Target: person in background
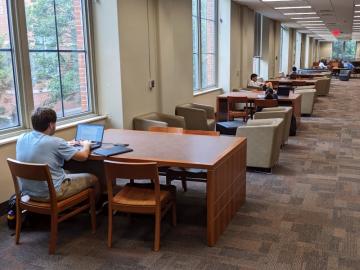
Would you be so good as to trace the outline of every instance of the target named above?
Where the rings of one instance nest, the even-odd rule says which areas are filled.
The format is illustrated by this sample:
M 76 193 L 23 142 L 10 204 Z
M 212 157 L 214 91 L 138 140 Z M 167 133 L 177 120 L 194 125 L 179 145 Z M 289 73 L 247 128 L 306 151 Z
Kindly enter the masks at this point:
M 354 65 L 350 62 L 349 61 L 345 61 L 344 64 L 344 68 L 346 68 L 350 70 L 353 70 L 354 69 Z
M 48 164 L 57 196 L 59 200 L 65 199 L 84 190 L 89 187 L 93 187 L 98 198 L 100 194 L 100 186 L 97 177 L 91 174 L 86 173 L 70 174 L 65 173 L 63 168 L 64 162 L 73 159 L 77 161 L 86 161 L 90 153 L 90 141 L 85 141 L 81 142 L 82 148 L 80 149 L 70 145 L 63 139 L 55 136 L 57 116 L 55 111 L 49 108 L 43 107 L 39 107 L 31 114 L 31 119 L 33 130 L 20 136 L 16 145 L 16 158 L 18 161 L 30 163 Z M 43 182 L 29 180 L 23 181 L 20 180 L 22 192 L 30 196 L 32 200 L 41 201 L 50 201 L 47 183 Z
M 252 75 L 251 73 L 250 80 L 248 82 L 248 87 L 253 87 L 261 89 L 265 86 L 267 87 L 271 87 L 272 89 L 272 83 L 270 82 L 266 83 L 262 82 L 259 82 L 257 81 L 258 75 L 254 73 Z
M 298 74 L 297 75 L 297 70 L 296 66 L 293 66 L 292 69 L 292 71 L 289 76 L 291 80 L 292 79 L 296 79 Z
M 319 68 L 321 69 L 325 69 L 328 67 L 324 64 L 324 60 L 320 60 L 319 64 Z

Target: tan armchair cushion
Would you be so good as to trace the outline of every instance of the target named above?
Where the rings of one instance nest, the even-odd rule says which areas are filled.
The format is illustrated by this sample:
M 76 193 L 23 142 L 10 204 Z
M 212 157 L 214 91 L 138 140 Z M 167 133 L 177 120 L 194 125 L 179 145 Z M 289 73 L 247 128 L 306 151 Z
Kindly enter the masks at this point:
M 316 90 L 314 89 L 296 89 L 295 92 L 296 94 L 300 94 L 301 96 L 301 114 L 307 114 L 311 115 L 313 111 L 314 104 L 316 96 Z
M 278 162 L 279 158 L 282 135 L 283 125 L 284 122 L 283 119 L 277 118 L 271 119 L 249 120 L 246 126 L 240 126 L 237 130 L 236 136 L 243 137 L 247 137 L 247 166 L 250 167 L 267 168 L 271 168 Z
M 330 86 L 330 81 L 332 81 L 328 78 L 323 78 L 325 79 L 319 79 L 316 83 L 316 87 L 317 95 L 320 96 L 325 96 L 329 94 Z
M 284 121 L 284 127 L 282 133 L 283 133 L 282 140 L 282 144 L 286 143 L 288 139 L 290 131 L 291 120 L 292 114 L 292 107 L 274 107 L 272 108 L 265 108 L 260 112 L 256 112 L 254 116 L 255 119 L 265 119 L 278 118 L 282 118 Z
M 191 103 L 185 104 L 176 106 L 175 113 L 177 115 L 184 117 L 185 121 L 186 129 L 191 130 L 215 130 L 215 115 L 214 108 L 210 106 L 206 105 Z
M 179 116 L 172 115 L 155 112 L 151 112 L 153 113 L 150 113 L 134 117 L 133 122 L 133 128 L 136 130 L 148 130 L 150 126 L 168 127 L 166 126 L 172 127 L 176 127 L 185 128 L 185 121 L 183 117 Z

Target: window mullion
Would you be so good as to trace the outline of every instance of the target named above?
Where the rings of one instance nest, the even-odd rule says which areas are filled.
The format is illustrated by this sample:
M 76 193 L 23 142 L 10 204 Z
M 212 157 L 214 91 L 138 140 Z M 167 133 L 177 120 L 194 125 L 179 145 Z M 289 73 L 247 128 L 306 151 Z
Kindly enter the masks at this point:
M 201 0 L 198 0 L 198 9 L 197 13 L 198 25 L 198 63 L 198 78 L 199 90 L 203 89 L 202 88 L 202 44 L 201 25 Z
M 32 112 L 34 108 L 34 104 L 32 90 L 32 84 L 30 62 L 28 47 L 28 42 L 26 26 L 25 6 L 24 1 L 9 1 L 11 4 L 12 26 L 12 31 L 14 44 L 13 45 L 14 58 L 16 63 L 15 66 L 16 74 L 15 76 L 18 88 L 19 111 L 21 111 L 21 116 L 22 126 L 25 128 L 30 128 L 30 117 Z

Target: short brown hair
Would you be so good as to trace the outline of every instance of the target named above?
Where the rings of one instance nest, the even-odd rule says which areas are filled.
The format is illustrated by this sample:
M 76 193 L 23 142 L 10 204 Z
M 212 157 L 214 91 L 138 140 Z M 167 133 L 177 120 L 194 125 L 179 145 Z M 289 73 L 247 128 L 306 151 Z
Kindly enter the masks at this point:
M 38 107 L 38 108 L 34 110 L 31 116 L 32 125 L 34 130 L 42 132 L 46 130 L 49 126 L 50 123 L 56 123 L 57 119 L 57 117 L 56 113 L 53 109 L 45 107 Z

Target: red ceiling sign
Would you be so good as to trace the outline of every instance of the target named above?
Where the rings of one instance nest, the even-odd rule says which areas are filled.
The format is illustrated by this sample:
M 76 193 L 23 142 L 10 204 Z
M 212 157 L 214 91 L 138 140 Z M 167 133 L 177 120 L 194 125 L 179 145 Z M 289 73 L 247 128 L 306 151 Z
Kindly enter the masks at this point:
M 334 36 L 337 37 L 341 34 L 341 31 L 338 29 L 334 29 L 331 31 Z

